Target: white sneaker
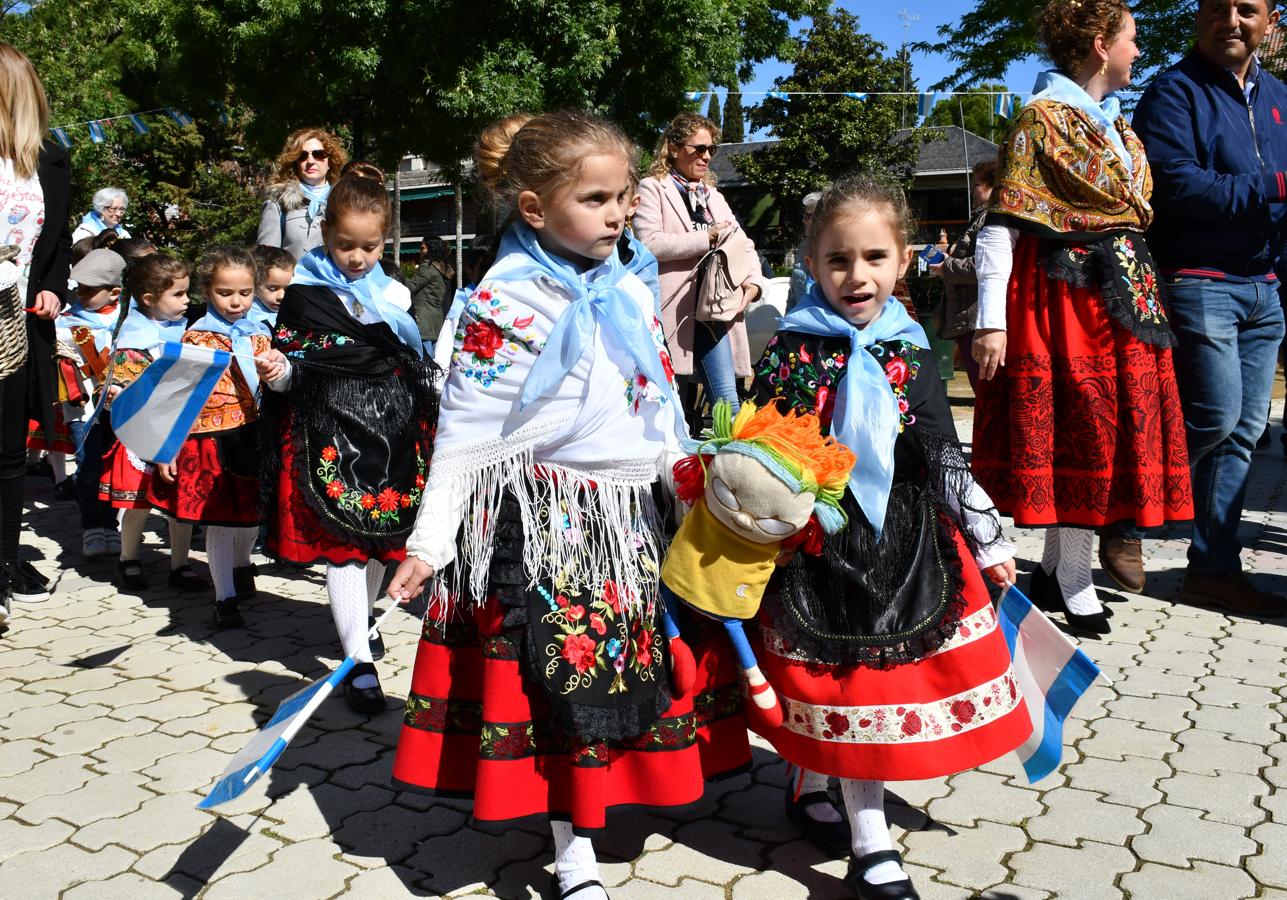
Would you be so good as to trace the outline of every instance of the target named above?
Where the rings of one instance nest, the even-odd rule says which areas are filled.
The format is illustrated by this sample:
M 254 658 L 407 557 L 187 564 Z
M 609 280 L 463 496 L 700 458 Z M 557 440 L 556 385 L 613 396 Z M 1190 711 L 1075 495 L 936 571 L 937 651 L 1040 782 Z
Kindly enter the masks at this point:
M 119 556 L 121 549 L 121 539 L 119 531 L 113 528 L 103 528 L 102 531 L 106 548 L 106 555 Z
M 104 556 L 109 552 L 104 528 L 91 528 L 84 531 L 82 542 L 82 553 L 85 558 L 94 558 Z
M 0 627 L 6 627 L 11 617 L 11 597 L 10 593 L 6 588 L 0 591 Z

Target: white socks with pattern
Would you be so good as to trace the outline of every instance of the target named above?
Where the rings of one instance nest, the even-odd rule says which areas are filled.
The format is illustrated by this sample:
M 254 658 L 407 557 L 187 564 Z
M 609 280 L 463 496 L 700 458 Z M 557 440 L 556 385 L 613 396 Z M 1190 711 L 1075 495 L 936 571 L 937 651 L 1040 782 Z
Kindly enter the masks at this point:
M 374 599 L 370 585 L 374 581 L 377 591 L 384 574 L 384 564 L 374 560 L 365 564 L 327 565 L 327 589 L 332 613 L 345 655 L 351 656 L 359 663 L 372 663 L 367 622 Z M 372 675 L 358 675 L 352 684 L 359 689 L 373 688 L 378 685 L 378 679 Z
M 884 813 L 884 782 L 849 779 L 841 779 L 840 784 L 852 832 L 852 848 L 855 859 L 874 852 L 892 850 L 893 844 Z M 888 883 L 909 878 L 903 869 L 893 860 L 875 866 L 865 873 L 864 880 L 872 884 Z
M 598 865 L 591 838 L 576 836 L 570 822 L 552 819 L 550 823 L 555 843 L 555 872 L 560 892 L 565 892 L 586 882 L 600 880 Z M 577 892 L 570 900 L 607 900 L 607 893 L 603 888 L 592 886 Z
M 220 526 L 207 526 L 205 543 L 208 566 L 214 587 L 216 601 L 221 602 L 234 598 L 236 594 L 235 584 L 233 574 L 235 551 L 234 528 Z
M 1061 527 L 1057 529 L 1059 540 L 1059 562 L 1057 572 L 1057 580 L 1069 611 L 1078 615 L 1090 615 L 1102 612 L 1102 606 L 1094 590 L 1092 568 L 1094 533 L 1091 529 Z

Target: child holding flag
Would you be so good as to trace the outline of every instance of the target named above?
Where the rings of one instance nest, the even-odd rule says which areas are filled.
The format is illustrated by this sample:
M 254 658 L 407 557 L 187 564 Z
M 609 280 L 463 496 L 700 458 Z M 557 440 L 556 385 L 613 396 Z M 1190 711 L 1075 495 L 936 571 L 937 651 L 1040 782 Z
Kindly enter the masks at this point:
M 425 360 L 407 289 L 385 275 L 379 264 L 393 211 L 382 174 L 372 166 L 342 177 L 330 192 L 323 230 L 324 243 L 301 258 L 277 314 L 273 345 L 287 354 L 292 368 L 288 391 L 265 396 L 261 472 L 265 491 L 271 495 L 266 545 L 269 555 L 300 564 L 327 563 L 327 592 L 344 652 L 359 661 L 344 684 L 347 701 L 355 710 L 370 715 L 387 708 L 373 661 L 384 649 L 368 641 L 374 604 L 382 583 L 386 561 L 401 561 L 424 487 L 436 410 L 430 364 Z
M 125 512 L 122 519 L 120 559 L 117 564 L 117 576 L 123 587 L 137 591 L 149 586 L 140 561 L 142 530 L 152 507 L 146 497 L 155 469 L 110 435 L 110 400 L 148 367 L 159 344 L 181 340 L 188 303 L 189 274 L 186 262 L 158 253 L 137 259 L 126 271 L 125 285 L 129 308 L 119 326 L 112 348 L 112 355 L 105 379 L 108 405 L 100 414 L 98 424 L 103 443 L 112 442 L 104 455 L 98 498 Z M 188 563 L 192 525 L 169 519 L 169 539 L 171 554 L 170 586 L 186 591 L 197 591 L 209 588 L 209 582 L 192 571 Z
M 200 523 L 208 526 L 206 537 L 207 558 L 215 590 L 215 624 L 222 628 L 243 625 L 239 603 L 255 595 L 254 570 L 250 557 L 260 521 L 258 470 L 259 463 L 258 396 L 261 376 L 269 386 L 285 381 L 289 371 L 284 355 L 271 348 L 268 326 L 247 316 L 254 302 L 257 268 L 252 254 L 242 247 L 214 247 L 204 255 L 197 267 L 198 286 L 207 303 L 207 312 L 183 333 L 181 343 L 231 352 L 234 357 L 216 385 L 173 463 L 158 465 L 147 495 L 152 506 L 182 523 Z

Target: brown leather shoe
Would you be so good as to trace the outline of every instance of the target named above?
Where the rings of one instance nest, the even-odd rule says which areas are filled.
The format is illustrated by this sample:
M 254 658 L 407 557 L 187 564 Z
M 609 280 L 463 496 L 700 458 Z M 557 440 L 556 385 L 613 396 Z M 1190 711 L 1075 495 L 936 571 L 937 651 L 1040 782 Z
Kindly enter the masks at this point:
M 1186 572 L 1178 600 L 1189 604 L 1216 607 L 1233 613 L 1270 618 L 1287 617 L 1287 599 L 1273 593 L 1258 590 L 1244 572 L 1221 574 L 1209 574 L 1197 573 L 1190 570 Z
M 1142 558 L 1142 542 L 1138 539 L 1127 537 L 1119 533 L 1101 533 L 1099 542 L 1098 555 L 1102 569 L 1122 588 L 1133 593 L 1142 593 L 1145 587 L 1146 579 Z

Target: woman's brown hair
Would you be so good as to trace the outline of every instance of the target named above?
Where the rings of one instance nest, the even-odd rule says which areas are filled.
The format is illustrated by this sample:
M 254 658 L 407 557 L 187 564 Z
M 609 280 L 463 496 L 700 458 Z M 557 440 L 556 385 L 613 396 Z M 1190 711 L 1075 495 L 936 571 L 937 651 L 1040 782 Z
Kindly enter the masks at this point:
M 33 65 L 25 55 L 10 44 L 0 42 L 0 158 L 12 159 L 17 179 L 24 180 L 36 175 L 40 151 L 49 126 L 49 109 L 44 87 Z
M 1038 12 L 1037 21 L 1040 38 L 1048 56 L 1064 75 L 1074 75 L 1092 53 L 1096 37 L 1102 37 L 1106 43 L 1111 42 L 1122 29 L 1130 10 L 1123 0 L 1051 0 Z
M 372 213 L 381 217 L 383 231 L 387 233 L 392 217 L 392 204 L 385 186 L 385 172 L 374 164 L 367 162 L 354 162 L 331 190 L 327 202 L 326 221 L 333 224 L 339 221 L 346 215 L 354 213 Z
M 649 171 L 650 176 L 664 178 L 672 171 L 674 160 L 682 146 L 698 131 L 704 129 L 710 133 L 712 141 L 717 145 L 721 140 L 721 131 L 719 125 L 709 118 L 696 112 L 684 111 L 675 116 L 665 130 L 660 140 Z M 709 171 L 704 180 L 714 186 L 716 177 Z
M 282 183 L 298 179 L 299 155 L 304 144 L 314 138 L 323 144 L 323 149 L 327 152 L 329 166 L 326 178 L 333 186 L 341 178 L 341 171 L 348 159 L 346 151 L 335 136 L 326 130 L 316 127 L 306 127 L 292 132 L 287 138 L 283 148 L 276 161 L 276 170 L 272 179 L 273 183 Z
M 203 254 L 196 268 L 196 290 L 204 297 L 207 288 L 217 272 L 226 268 L 238 268 L 247 270 L 255 283 L 258 283 L 256 261 L 250 250 L 239 245 L 223 245 L 212 247 Z

